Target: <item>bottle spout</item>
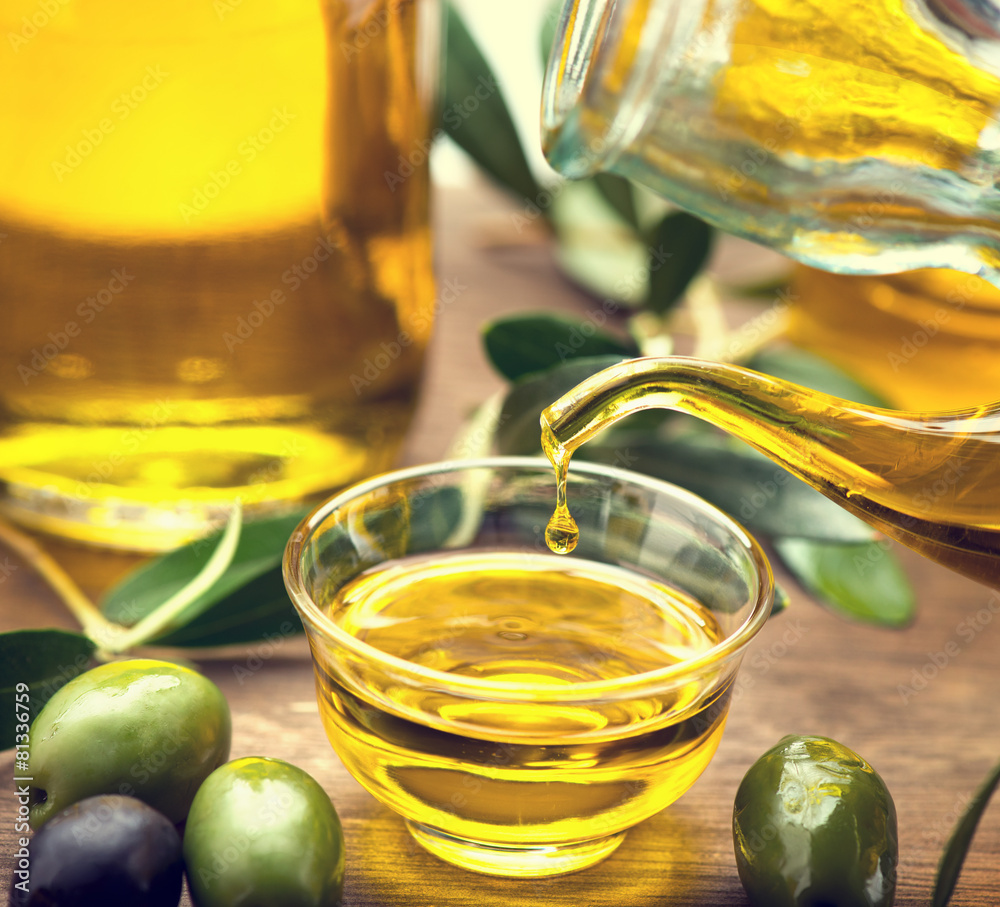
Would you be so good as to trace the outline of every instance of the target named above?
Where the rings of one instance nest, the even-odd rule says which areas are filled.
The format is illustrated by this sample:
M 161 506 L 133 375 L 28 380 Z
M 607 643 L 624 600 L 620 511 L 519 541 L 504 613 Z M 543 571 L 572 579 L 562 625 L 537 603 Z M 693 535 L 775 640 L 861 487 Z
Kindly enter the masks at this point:
M 542 445 L 559 474 L 565 475 L 573 450 L 634 411 L 663 408 L 692 414 L 741 439 L 878 530 L 934 560 L 986 584 L 1000 589 L 1000 479 L 995 468 L 1000 454 L 1000 403 L 953 413 L 922 414 L 893 411 L 854 403 L 733 365 L 683 357 L 626 360 L 592 376 L 550 405 L 541 415 Z

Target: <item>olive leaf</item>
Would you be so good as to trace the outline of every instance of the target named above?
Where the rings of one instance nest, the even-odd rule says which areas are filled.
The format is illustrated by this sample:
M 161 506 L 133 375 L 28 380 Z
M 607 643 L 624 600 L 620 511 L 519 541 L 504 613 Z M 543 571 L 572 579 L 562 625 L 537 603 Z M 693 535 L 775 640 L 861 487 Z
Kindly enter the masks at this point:
M 825 543 L 803 538 L 775 538 L 773 544 L 782 561 L 807 591 L 842 615 L 888 627 L 902 627 L 912 621 L 915 610 L 915 595 L 904 571 L 892 552 L 879 542 L 856 544 Z
M 463 459 L 477 459 L 487 457 L 492 453 L 494 445 L 494 434 L 499 423 L 504 394 L 499 390 L 474 409 L 453 437 L 444 455 L 444 460 Z
M 280 565 L 285 544 L 299 522 L 295 515 L 248 524 L 230 570 L 206 595 L 208 605 L 195 618 L 156 638 L 159 645 L 189 647 L 210 647 L 265 640 L 272 644 L 302 631 L 301 621 L 286 591 Z M 466 503 L 457 489 L 445 486 L 413 499 L 407 512 L 394 505 L 383 508 L 374 507 L 365 516 L 365 525 L 372 539 L 382 538 L 401 545 L 399 550 L 381 551 L 373 547 L 365 549 L 368 558 L 400 556 L 441 546 L 461 522 Z M 148 575 L 139 592 L 158 597 L 197 567 L 200 554 L 182 549 L 150 565 L 151 573 L 162 574 L 150 583 Z M 349 534 L 344 538 L 342 556 L 336 559 L 351 575 L 359 569 L 359 555 Z
M 571 359 L 610 355 L 626 358 L 637 354 L 636 348 L 595 327 L 592 322 L 556 314 L 530 313 L 499 318 L 483 326 L 483 343 L 493 366 L 511 382 L 531 373 L 542 371 Z
M 773 601 L 771 613 L 772 617 L 783 612 L 789 608 L 791 604 L 791 600 L 789 595 L 785 589 L 779 584 L 775 582 Z
M 667 312 L 680 300 L 691 281 L 703 268 L 711 252 L 714 230 L 698 217 L 683 211 L 674 211 L 664 216 L 653 231 L 649 241 L 649 280 L 647 308 L 659 314 Z
M 162 629 L 143 641 L 167 645 L 205 646 L 252 641 L 267 632 L 283 632 L 286 623 L 292 622 L 291 633 L 302 629 L 281 581 L 280 565 L 285 545 L 289 537 L 308 510 L 303 509 L 290 514 L 253 521 L 243 526 L 238 542 L 226 569 L 210 586 L 191 599 Z M 217 531 L 155 559 L 133 571 L 105 594 L 100 605 L 106 617 L 126 626 L 134 626 L 184 590 L 205 568 L 223 538 L 223 531 Z
M 932 907 L 946 907 L 955 888 L 968 851 L 979 822 L 991 797 L 1000 782 L 1000 763 L 998 763 L 987 776 L 976 791 L 952 832 L 938 865 L 932 897 Z
M 28 629 L 0 633 L 0 689 L 5 706 L 0 717 L 0 749 L 6 749 L 15 745 L 18 724 L 30 722 L 57 689 L 87 669 L 96 647 L 95 643 L 83 634 L 57 629 Z M 27 716 L 28 722 L 19 722 L 19 716 Z
M 282 638 L 302 633 L 302 625 L 285 589 L 280 565 L 247 579 L 244 573 L 244 583 L 223 594 L 213 588 L 209 606 L 195 617 L 166 630 L 151 641 L 159 646 L 197 648 L 215 647 L 255 642 L 277 636 Z
M 460 147 L 488 174 L 501 185 L 532 204 L 539 197 L 541 190 L 530 168 L 514 123 L 500 88 L 499 82 L 453 3 L 445 2 L 445 49 L 441 128 Z

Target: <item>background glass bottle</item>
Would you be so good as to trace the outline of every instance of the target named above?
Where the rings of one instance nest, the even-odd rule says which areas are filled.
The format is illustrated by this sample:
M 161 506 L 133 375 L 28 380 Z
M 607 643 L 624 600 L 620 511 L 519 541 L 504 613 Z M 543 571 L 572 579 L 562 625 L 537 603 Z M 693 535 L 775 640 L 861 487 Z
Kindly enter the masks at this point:
M 143 549 L 166 548 L 206 528 L 239 495 L 252 512 L 278 508 L 389 466 L 408 424 L 434 312 L 426 164 L 398 171 L 429 143 L 440 11 L 435 0 L 201 3 L 190 0 L 136 10 L 115 0 L 70 1 L 43 15 L 40 5 L 19 0 L 5 6 L 0 25 L 8 46 L 0 56 L 0 83 L 10 87 L 0 99 L 0 179 L 0 473 L 3 513 L 31 526 L 92 542 Z
M 823 356 L 878 393 L 895 408 L 926 412 L 958 409 L 991 403 L 1000 397 L 1000 289 L 978 277 L 945 269 L 923 269 L 892 275 L 847 275 L 801 266 L 793 271 L 793 304 L 788 309 L 787 338 L 797 345 Z

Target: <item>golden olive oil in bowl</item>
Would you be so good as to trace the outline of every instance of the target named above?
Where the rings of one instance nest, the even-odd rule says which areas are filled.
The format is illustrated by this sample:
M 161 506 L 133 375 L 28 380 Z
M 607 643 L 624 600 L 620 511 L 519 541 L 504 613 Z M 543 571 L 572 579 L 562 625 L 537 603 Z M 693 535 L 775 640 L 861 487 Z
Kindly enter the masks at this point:
M 718 511 L 681 490 L 622 471 L 583 465 L 569 479 L 581 535 L 576 553 L 563 557 L 546 550 L 544 532 L 556 488 L 550 465 L 543 460 L 502 458 L 434 465 L 387 475 L 349 490 L 314 512 L 293 537 L 286 554 L 286 582 L 308 630 L 321 712 L 329 740 L 348 769 L 374 796 L 403 816 L 416 840 L 431 852 L 466 869 L 504 876 L 535 877 L 562 874 L 593 864 L 620 845 L 628 829 L 671 803 L 695 782 L 719 745 L 743 648 L 766 618 L 773 595 L 769 570 L 755 543 Z

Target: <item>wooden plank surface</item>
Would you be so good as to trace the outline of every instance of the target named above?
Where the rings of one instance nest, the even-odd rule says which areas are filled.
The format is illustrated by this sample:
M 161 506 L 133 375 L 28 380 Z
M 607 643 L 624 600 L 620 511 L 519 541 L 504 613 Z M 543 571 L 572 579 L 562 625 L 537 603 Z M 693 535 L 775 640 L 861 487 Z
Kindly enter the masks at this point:
M 706 773 L 678 803 L 634 830 L 617 853 L 595 868 L 554 880 L 514 882 L 470 874 L 441 863 L 412 844 L 400 821 L 363 791 L 338 762 L 323 734 L 316 708 L 310 662 L 302 637 L 205 658 L 199 666 L 222 687 L 231 704 L 234 722 L 233 756 L 268 755 L 288 760 L 313 774 L 332 795 L 344 822 L 348 851 L 347 905 L 351 907 L 468 907 L 481 904 L 540 905 L 747 905 L 735 868 L 730 827 L 733 798 L 741 776 L 756 757 L 787 733 L 829 735 L 861 752 L 883 774 L 899 812 L 901 860 L 897 905 L 927 905 L 940 850 L 963 805 L 1000 754 L 1000 700 L 992 684 L 997 675 L 998 598 L 994 593 L 902 552 L 919 594 L 919 618 L 903 631 L 879 630 L 828 614 L 781 576 L 795 598 L 789 611 L 771 621 L 753 645 L 743 667 L 738 694 L 720 750 Z M 465 414 L 501 385 L 485 363 L 477 338 L 482 321 L 505 312 L 544 307 L 584 313 L 592 305 L 557 274 L 544 238 L 517 232 L 509 207 L 489 191 L 442 193 L 438 203 L 440 281 L 456 288 L 452 301 L 442 304 L 422 403 L 404 460 L 415 463 L 441 457 Z M 0 549 L 0 626 L 72 625 L 50 594 L 16 557 Z M 952 904 L 956 907 L 993 907 L 1000 902 L 1000 811 L 986 813 Z M 0 885 L 6 891 L 14 862 L 14 756 L 0 754 Z M 53 553 L 93 591 L 131 565 L 129 560 L 53 544 Z

